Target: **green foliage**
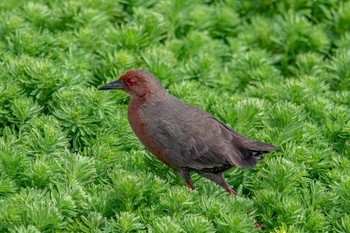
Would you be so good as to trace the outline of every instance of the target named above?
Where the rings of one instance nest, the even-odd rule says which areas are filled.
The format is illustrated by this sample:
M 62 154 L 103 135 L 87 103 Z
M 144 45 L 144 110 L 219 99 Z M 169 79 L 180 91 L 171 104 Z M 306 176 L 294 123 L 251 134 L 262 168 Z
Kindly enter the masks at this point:
M 349 90 L 350 86 L 349 82 L 350 78 L 350 72 L 348 68 L 350 64 L 350 50 L 341 50 L 336 53 L 329 66 L 330 75 L 331 77 L 330 81 L 330 85 L 333 90 Z
M 118 0 L 56 1 L 52 0 L 22 1 L 2 0 L 0 7 L 0 232 L 269 232 L 350 232 L 350 226 L 350 154 L 350 25 L 350 2 L 333 0 L 312 1 L 308 0 L 272 0 L 264 1 L 168 0 L 164 1 Z M 228 196 L 223 189 L 193 173 L 196 191 L 187 190 L 184 181 L 170 168 L 163 164 L 146 151 L 131 130 L 127 118 L 128 95 L 121 92 L 98 92 L 97 86 L 116 79 L 125 71 L 134 68 L 144 68 L 155 74 L 172 94 L 209 112 L 241 133 L 256 140 L 269 142 L 279 147 L 280 151 L 270 154 L 253 169 L 234 168 L 225 174 L 228 182 L 239 193 L 237 197 Z
M 208 233 L 215 232 L 215 229 L 213 225 L 209 220 L 204 217 L 199 215 L 189 214 L 190 215 L 186 215 L 183 222 L 183 228 L 185 232 L 204 233 Z
M 113 230 L 120 232 L 132 232 L 145 229 L 144 223 L 143 225 L 141 222 L 141 221 L 140 217 L 135 215 L 134 213 L 128 212 L 120 212 L 122 213 L 116 215 L 116 220 L 111 222 L 111 226 L 113 227 Z
M 34 156 L 41 157 L 41 156 L 52 155 L 58 156 L 67 151 L 68 149 L 68 140 L 66 134 L 62 132 L 62 128 L 59 123 L 57 119 L 51 116 L 46 116 L 42 115 L 29 121 L 22 127 L 22 131 L 23 139 L 26 143 L 26 145 L 30 148 L 28 153 Z
M 34 118 L 39 115 L 40 111 L 41 111 L 41 107 L 35 103 L 33 103 L 31 99 L 27 97 L 19 97 L 21 98 L 14 99 L 11 107 L 10 108 L 11 111 L 13 116 L 13 121 L 9 122 L 16 123 L 20 126 L 23 126 L 26 121 L 30 119 Z

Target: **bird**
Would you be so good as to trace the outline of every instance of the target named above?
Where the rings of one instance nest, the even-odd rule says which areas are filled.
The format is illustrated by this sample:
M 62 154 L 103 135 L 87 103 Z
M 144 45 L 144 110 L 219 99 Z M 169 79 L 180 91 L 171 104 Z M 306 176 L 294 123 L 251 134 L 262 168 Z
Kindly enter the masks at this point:
M 189 189 L 195 190 L 190 174 L 194 172 L 205 178 L 209 179 L 225 189 L 229 194 L 236 195 L 236 193 L 229 185 L 223 176 L 224 172 L 234 166 L 245 168 L 251 168 L 255 166 L 259 160 L 263 158 L 265 153 L 271 152 L 279 149 L 271 144 L 252 140 L 240 134 L 225 124 L 209 113 L 199 108 L 186 103 L 169 93 L 155 76 L 146 70 L 140 69 L 129 70 L 116 80 L 100 87 L 99 90 L 123 90 L 131 96 L 127 113 L 130 126 L 143 145 L 155 156 L 162 162 L 176 171 L 186 182 Z

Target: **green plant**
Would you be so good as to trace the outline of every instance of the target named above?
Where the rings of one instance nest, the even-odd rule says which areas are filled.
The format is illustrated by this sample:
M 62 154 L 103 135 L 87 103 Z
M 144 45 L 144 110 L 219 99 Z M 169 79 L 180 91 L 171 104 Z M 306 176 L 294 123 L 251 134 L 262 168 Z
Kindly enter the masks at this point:
M 2 0 L 0 6 L 0 232 L 268 232 L 349 232 L 350 144 L 350 48 L 349 43 L 350 1 L 271 0 L 267 1 L 170 0 L 164 1 L 118 0 L 56 1 L 52 0 L 22 1 Z M 237 197 L 231 197 L 215 185 L 194 174 L 192 179 L 199 190 L 190 191 L 178 175 L 147 152 L 131 130 L 127 118 L 128 95 L 121 92 L 100 92 L 96 89 L 103 84 L 116 79 L 128 69 L 144 68 L 156 75 L 169 92 L 189 103 L 208 111 L 239 132 L 252 138 L 278 145 L 281 151 L 270 154 L 253 169 L 234 168 L 225 174 L 227 180 L 238 192 Z

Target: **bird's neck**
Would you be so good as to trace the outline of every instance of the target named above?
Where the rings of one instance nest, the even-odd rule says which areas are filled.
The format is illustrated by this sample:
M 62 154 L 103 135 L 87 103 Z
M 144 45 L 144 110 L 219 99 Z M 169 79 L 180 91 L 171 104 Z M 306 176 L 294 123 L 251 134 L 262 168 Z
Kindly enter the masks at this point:
M 130 104 L 135 104 L 139 106 L 150 103 L 153 103 L 165 100 L 170 97 L 169 96 L 170 94 L 166 91 L 163 91 L 159 92 L 149 92 L 143 95 L 132 95 Z
M 139 96 L 135 95 L 131 96 L 131 100 L 128 107 L 128 117 L 130 124 L 132 127 L 136 134 L 141 132 L 138 132 L 140 125 L 145 124 L 145 122 L 143 122 L 143 113 L 147 108 L 151 108 L 157 106 L 160 102 L 165 101 L 169 98 L 170 94 L 168 92 L 164 92 L 162 93 L 154 94 L 150 94 L 150 93 L 143 96 Z

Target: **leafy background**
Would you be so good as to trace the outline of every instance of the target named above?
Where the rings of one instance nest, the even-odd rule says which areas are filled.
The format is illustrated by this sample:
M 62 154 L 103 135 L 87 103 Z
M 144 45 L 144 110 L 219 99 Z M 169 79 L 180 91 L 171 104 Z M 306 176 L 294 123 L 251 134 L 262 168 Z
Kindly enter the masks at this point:
M 350 2 L 338 0 L 271 0 L 251 1 L 229 0 L 176 0 L 172 1 L 140 0 L 41 0 L 23 1 L 1 0 L 0 8 L 0 232 L 288 232 L 350 232 L 350 21 Z M 143 147 L 131 131 L 126 118 L 126 111 L 129 97 L 123 92 L 98 92 L 97 87 L 115 79 L 130 68 L 144 68 L 154 73 L 171 93 L 194 105 L 205 109 L 243 134 L 255 139 L 278 145 L 282 150 L 271 154 L 255 168 L 248 170 L 235 168 L 226 173 L 227 180 L 238 193 L 235 198 L 214 184 L 194 175 L 196 191 L 187 190 L 185 184 L 175 173 L 152 157 Z

